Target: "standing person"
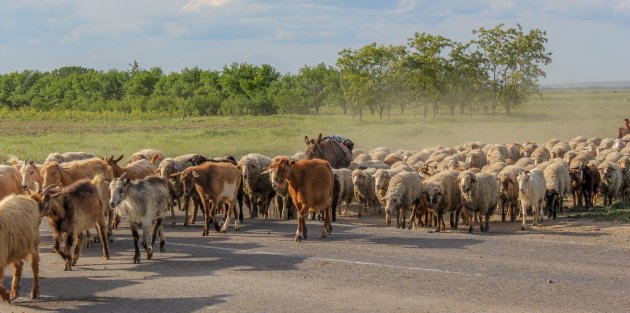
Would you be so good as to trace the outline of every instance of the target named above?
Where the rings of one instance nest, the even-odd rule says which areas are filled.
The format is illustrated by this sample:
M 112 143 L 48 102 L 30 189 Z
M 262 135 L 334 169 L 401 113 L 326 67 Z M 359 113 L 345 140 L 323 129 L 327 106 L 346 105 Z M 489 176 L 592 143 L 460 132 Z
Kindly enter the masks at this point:
M 630 134 L 630 121 L 627 117 L 625 120 L 624 118 L 624 127 L 618 129 L 618 139 L 621 139 L 626 135 Z

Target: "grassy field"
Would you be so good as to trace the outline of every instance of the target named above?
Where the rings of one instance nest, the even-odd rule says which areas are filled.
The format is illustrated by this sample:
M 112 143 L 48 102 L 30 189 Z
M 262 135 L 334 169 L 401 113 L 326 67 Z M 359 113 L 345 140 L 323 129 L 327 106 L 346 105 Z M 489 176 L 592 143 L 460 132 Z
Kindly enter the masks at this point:
M 352 139 L 358 148 L 370 149 L 379 146 L 385 146 L 391 149 L 407 149 L 416 150 L 437 145 L 451 146 L 473 140 L 493 143 L 531 140 L 543 142 L 551 138 L 567 140 L 579 135 L 590 137 L 614 137 L 624 117 L 630 117 L 630 90 L 589 90 L 545 91 L 541 99 L 535 99 L 515 110 L 511 116 L 499 115 L 493 118 L 485 116 L 425 118 L 411 114 L 404 116 L 397 114 L 381 120 L 376 116 L 365 115 L 361 120 L 326 109 L 320 116 L 268 116 L 182 118 L 168 115 L 134 113 L 130 114 L 69 112 L 56 113 L 0 111 L 1 138 L 0 145 L 0 158 L 10 155 L 42 162 L 49 152 L 86 151 L 101 155 L 122 154 L 127 156 L 143 148 L 155 148 L 163 151 L 168 155 L 199 153 L 211 156 L 233 155 L 239 157 L 252 151 L 272 156 L 304 150 L 304 135 L 315 136 L 319 133 L 343 135 Z

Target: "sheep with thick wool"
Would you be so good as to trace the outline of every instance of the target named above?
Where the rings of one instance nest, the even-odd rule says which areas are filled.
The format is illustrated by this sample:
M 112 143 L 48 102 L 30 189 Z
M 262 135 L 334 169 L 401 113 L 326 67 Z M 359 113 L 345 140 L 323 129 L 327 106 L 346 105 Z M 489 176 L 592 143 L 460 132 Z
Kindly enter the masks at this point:
M 517 177 L 519 188 L 519 199 L 521 206 L 523 219 L 522 222 L 522 230 L 525 230 L 526 219 L 527 215 L 527 209 L 531 207 L 534 215 L 533 225 L 537 225 L 538 222 L 542 222 L 543 217 L 542 214 L 542 208 L 546 190 L 546 187 L 543 170 L 535 168 L 533 170 L 520 173 Z
M 347 211 L 354 198 L 354 186 L 352 182 L 352 175 L 353 171 L 352 170 L 341 168 L 343 169 L 333 169 L 333 173 L 339 181 L 341 191 L 339 197 L 339 206 L 345 202 L 345 210 L 344 214 L 347 214 Z
M 359 169 L 355 169 L 352 174 L 352 181 L 354 188 L 354 194 L 359 204 L 358 217 L 361 217 L 363 207 L 367 213 L 368 207 L 373 211 L 380 210 L 380 206 L 375 191 L 375 181 L 374 176 L 377 170 L 373 168 L 368 168 L 363 170 Z
M 599 188 L 599 192 L 604 198 L 604 206 L 611 205 L 613 200 L 619 191 L 622 186 L 623 180 L 623 173 L 619 165 L 613 162 L 604 162 L 598 166 L 601 178 L 601 182 Z
M 568 166 L 560 163 L 553 162 L 545 168 L 543 172 L 546 185 L 546 190 L 545 197 L 548 214 L 548 218 L 556 219 L 558 210 L 562 213 L 562 204 L 565 196 L 570 193 L 571 185 L 571 179 Z
M 396 228 L 405 228 L 406 214 L 406 210 L 411 212 L 409 223 L 410 228 L 416 226 L 415 222 L 417 213 L 416 208 L 419 207 L 422 194 L 422 179 L 419 174 L 410 172 L 401 172 L 396 174 L 390 179 L 385 197 L 383 199 L 385 210 L 385 216 L 386 224 L 389 228 L 391 221 L 390 217 L 396 210 Z
M 462 194 L 463 206 L 467 222 L 469 226 L 469 232 L 473 232 L 473 215 L 479 214 L 480 231 L 485 232 L 489 231 L 489 220 L 491 215 L 495 212 L 499 198 L 499 186 L 494 175 L 486 173 L 476 173 L 469 171 L 465 171 L 460 173 L 457 179 L 461 194 Z M 485 227 L 483 222 L 485 216 Z
M 525 169 L 516 165 L 508 165 L 499 172 L 496 177 L 499 185 L 499 207 L 501 208 L 502 222 L 506 222 L 506 215 L 509 215 L 511 223 L 515 221 L 519 211 L 519 193 L 517 176 L 521 173 L 525 171 Z
M 462 203 L 461 193 L 457 183 L 458 171 L 450 170 L 446 170 L 429 177 L 423 187 L 423 196 L 426 202 L 428 210 L 436 215 L 437 219 L 436 224 L 436 231 L 439 232 L 446 229 L 443 219 L 444 213 L 451 213 L 450 225 L 452 229 L 457 229 L 458 218 Z

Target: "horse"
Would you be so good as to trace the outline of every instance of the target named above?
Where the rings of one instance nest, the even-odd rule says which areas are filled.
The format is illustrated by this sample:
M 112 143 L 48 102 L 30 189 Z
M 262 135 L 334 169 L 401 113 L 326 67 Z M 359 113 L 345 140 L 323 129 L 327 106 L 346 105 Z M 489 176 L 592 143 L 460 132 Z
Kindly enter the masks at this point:
M 308 136 L 305 136 L 306 149 L 305 153 L 308 159 L 322 159 L 328 161 L 332 168 L 347 168 L 351 161 L 351 157 L 348 157 L 343 148 L 335 141 L 328 139 L 322 140 L 322 134 L 320 133 L 317 139 L 309 139 Z

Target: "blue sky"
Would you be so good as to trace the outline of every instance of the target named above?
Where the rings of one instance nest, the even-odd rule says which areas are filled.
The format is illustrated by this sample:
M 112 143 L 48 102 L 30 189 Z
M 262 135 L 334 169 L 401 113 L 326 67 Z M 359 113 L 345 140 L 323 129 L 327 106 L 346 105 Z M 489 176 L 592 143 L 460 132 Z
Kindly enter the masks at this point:
M 195 66 L 220 70 L 223 65 L 238 62 L 257 64 L 269 63 L 282 72 L 297 72 L 301 66 L 323 62 L 334 64 L 339 50 L 349 47 L 355 49 L 372 42 L 387 44 L 403 44 L 416 32 L 438 34 L 463 43 L 473 38 L 472 29 L 505 23 L 509 26 L 520 24 L 526 29 L 539 28 L 547 31 L 549 51 L 553 53 L 553 63 L 546 67 L 547 76 L 541 83 L 630 80 L 630 0 L 537 0 L 527 1 L 505 0 L 471 0 L 435 1 L 407 0 L 384 1 L 366 0 L 332 1 L 280 0 L 276 1 L 243 0 L 2 0 L 0 6 L 0 74 L 25 69 L 50 70 L 61 66 L 76 65 L 104 70 L 112 68 L 127 69 L 134 59 L 144 68 L 159 66 L 167 72 Z

